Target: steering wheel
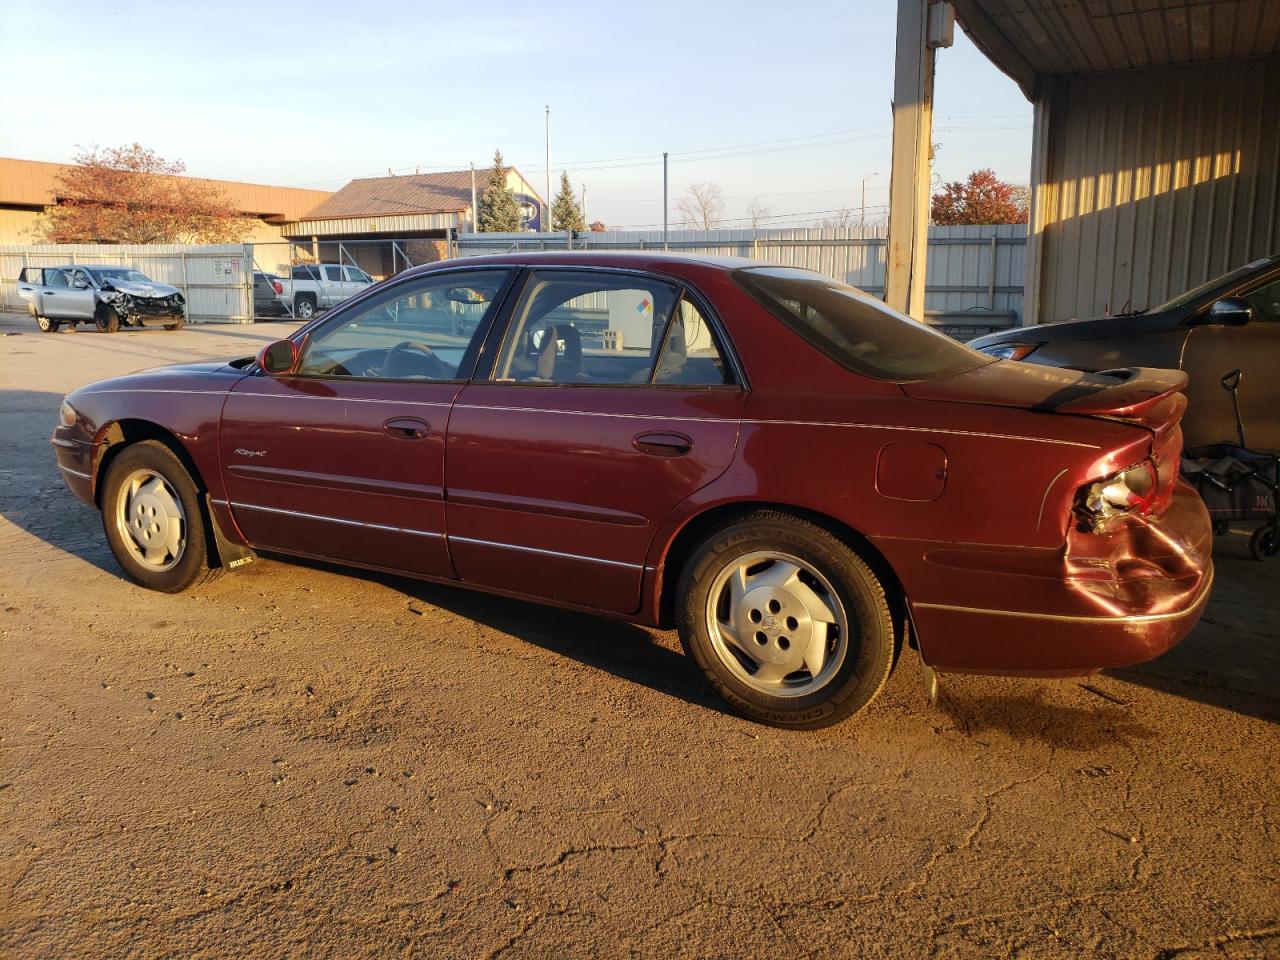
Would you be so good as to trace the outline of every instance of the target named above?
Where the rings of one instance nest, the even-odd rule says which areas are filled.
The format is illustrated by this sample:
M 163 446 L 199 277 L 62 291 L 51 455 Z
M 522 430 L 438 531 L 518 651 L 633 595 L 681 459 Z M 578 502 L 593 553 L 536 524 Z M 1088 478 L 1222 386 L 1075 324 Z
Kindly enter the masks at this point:
M 457 373 L 451 366 L 437 357 L 429 346 L 417 341 L 403 341 L 388 350 L 383 367 L 384 376 L 392 378 L 407 378 L 417 376 L 433 379 L 450 379 Z

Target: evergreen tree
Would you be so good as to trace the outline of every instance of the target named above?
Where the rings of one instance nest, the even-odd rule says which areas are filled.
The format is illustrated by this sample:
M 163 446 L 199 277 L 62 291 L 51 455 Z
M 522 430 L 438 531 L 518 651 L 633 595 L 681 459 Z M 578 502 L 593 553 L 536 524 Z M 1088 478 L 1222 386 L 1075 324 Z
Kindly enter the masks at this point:
M 494 164 L 490 172 L 488 181 L 480 198 L 477 224 L 479 232 L 515 232 L 521 230 L 520 208 L 514 193 L 507 185 L 507 172 L 500 149 L 494 154 Z
M 572 190 L 569 178 L 567 173 L 562 173 L 559 192 L 552 204 L 551 211 L 551 230 L 556 231 L 580 231 L 586 229 L 586 224 L 579 204 Z

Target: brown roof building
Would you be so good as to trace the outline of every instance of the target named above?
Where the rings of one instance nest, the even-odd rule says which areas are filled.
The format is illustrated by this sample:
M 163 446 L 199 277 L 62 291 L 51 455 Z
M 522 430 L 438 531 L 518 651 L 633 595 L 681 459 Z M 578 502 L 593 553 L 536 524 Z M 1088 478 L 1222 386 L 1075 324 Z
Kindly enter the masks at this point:
M 38 218 L 45 208 L 59 203 L 58 184 L 66 164 L 5 158 L 0 158 L 0 244 L 25 244 L 38 242 Z M 331 192 L 233 181 L 191 178 L 218 190 L 229 198 L 241 214 L 263 222 L 263 228 L 254 232 L 252 240 L 280 240 L 280 225 L 300 220 L 305 213 L 333 196 Z
M 470 229 L 472 222 L 472 187 L 478 199 L 487 181 L 488 171 L 462 170 L 353 180 L 284 229 L 282 233 L 291 238 L 363 238 L 396 237 L 411 238 L 443 236 L 446 229 Z M 513 166 L 507 169 L 507 184 L 524 207 L 529 223 L 537 223 L 544 202 L 530 182 Z

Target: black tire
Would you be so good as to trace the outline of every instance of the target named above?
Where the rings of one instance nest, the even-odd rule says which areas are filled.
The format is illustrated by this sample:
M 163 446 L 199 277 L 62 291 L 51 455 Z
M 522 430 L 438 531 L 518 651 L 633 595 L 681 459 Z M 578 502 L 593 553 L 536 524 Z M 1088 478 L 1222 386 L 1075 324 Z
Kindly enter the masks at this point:
M 45 333 L 57 333 L 61 325 L 60 321 L 54 320 L 44 316 L 36 315 L 35 319 L 39 330 Z
M 815 729 L 843 721 L 869 704 L 886 684 L 899 652 L 893 622 L 883 585 L 862 558 L 828 530 L 792 515 L 761 509 L 734 519 L 713 530 L 687 560 L 678 582 L 675 606 L 681 642 L 717 694 L 738 712 L 757 722 L 792 729 Z M 794 557 L 821 574 L 832 587 L 845 612 L 850 635 L 845 641 L 844 661 L 821 686 L 800 696 L 770 696 L 747 684 L 723 661 L 709 633 L 708 606 L 710 591 L 722 571 L 741 558 L 759 552 L 774 552 Z
M 1266 524 L 1257 528 L 1250 537 L 1249 546 L 1250 555 L 1256 560 L 1262 561 L 1276 556 L 1280 551 L 1280 528 L 1272 524 Z
M 294 305 L 295 315 L 298 319 L 309 320 L 315 316 L 317 304 L 314 296 L 307 294 L 299 294 L 295 299 Z
M 216 577 L 222 570 L 210 569 L 206 519 L 197 486 L 182 462 L 174 452 L 159 441 L 147 440 L 132 444 L 117 455 L 107 469 L 101 500 L 103 527 L 112 553 L 128 577 L 141 586 L 167 593 L 176 593 Z M 123 484 L 138 471 L 147 471 L 158 475 L 176 496 L 183 513 L 183 545 L 172 566 L 164 570 L 153 569 L 136 557 L 130 545 L 132 541 L 121 521 Z
M 99 331 L 105 333 L 115 333 L 119 329 L 120 319 L 118 314 L 115 309 L 107 305 L 100 305 L 95 315 L 95 322 Z
M 164 323 L 164 329 L 172 331 L 182 329 L 185 323 L 185 314 L 179 314 L 172 318 L 171 322 Z

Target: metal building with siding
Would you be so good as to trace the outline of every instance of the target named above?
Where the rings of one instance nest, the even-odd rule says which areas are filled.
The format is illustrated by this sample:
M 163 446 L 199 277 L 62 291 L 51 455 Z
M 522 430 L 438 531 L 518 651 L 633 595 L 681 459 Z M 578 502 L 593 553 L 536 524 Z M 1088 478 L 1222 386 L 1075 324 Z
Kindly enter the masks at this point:
M 1280 4 L 1274 0 L 953 0 L 955 19 L 994 64 L 1017 82 L 1033 105 L 1032 200 L 1027 250 L 1025 323 L 1045 322 L 1153 306 L 1236 266 L 1280 250 Z M 934 0 L 899 0 L 894 175 L 901 203 L 891 212 L 890 235 L 908 236 L 924 222 L 914 185 L 929 173 L 919 131 L 927 131 L 931 114 L 934 47 L 947 45 L 930 30 L 944 4 Z M 907 243 L 890 265 L 901 276 L 897 305 L 905 306 L 914 268 L 923 271 Z

